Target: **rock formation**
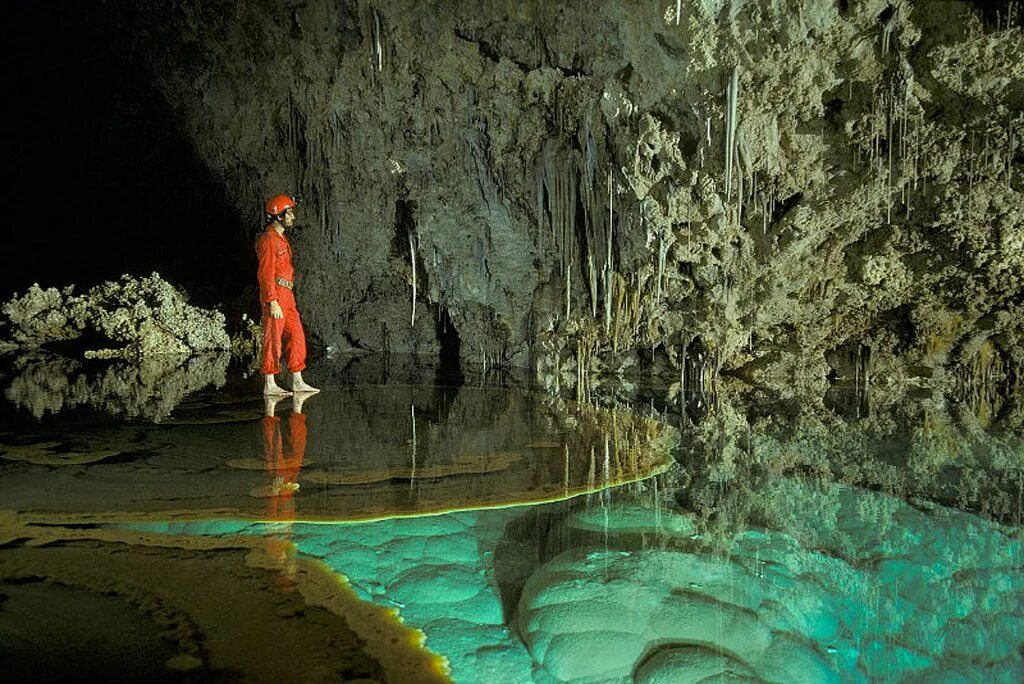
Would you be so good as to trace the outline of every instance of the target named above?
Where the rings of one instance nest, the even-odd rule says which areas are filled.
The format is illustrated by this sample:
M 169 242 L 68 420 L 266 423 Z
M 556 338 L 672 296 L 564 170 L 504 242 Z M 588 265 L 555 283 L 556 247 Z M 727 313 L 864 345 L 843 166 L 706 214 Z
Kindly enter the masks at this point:
M 227 350 L 231 347 L 223 314 L 198 308 L 187 303 L 185 296 L 157 274 L 141 278 L 125 275 L 118 280 L 105 282 L 80 295 L 74 293 L 74 286 L 44 289 L 35 284 L 23 295 L 14 297 L 2 306 L 7 328 L 3 333 L 17 349 L 32 350 L 49 343 L 80 342 L 86 358 L 116 358 L 136 360 L 165 355 L 187 356 L 192 354 Z
M 1014 378 L 1024 355 L 1019 326 L 1024 255 L 1022 28 L 1011 3 L 985 15 L 971 2 L 890 3 L 885 0 L 622 3 L 509 5 L 477 2 L 375 4 L 353 0 L 312 0 L 299 5 L 147 2 L 110 9 L 109 20 L 131 29 L 130 53 L 146 61 L 201 158 L 255 225 L 260 197 L 285 189 L 305 194 L 304 231 L 295 238 L 300 270 L 299 296 L 309 331 L 327 345 L 396 352 L 457 354 L 465 362 L 543 367 L 566 370 L 569 382 L 636 362 L 695 376 L 726 371 L 764 382 L 792 383 L 838 376 L 884 382 L 909 377 L 943 378 L 949 368 L 972 378 Z

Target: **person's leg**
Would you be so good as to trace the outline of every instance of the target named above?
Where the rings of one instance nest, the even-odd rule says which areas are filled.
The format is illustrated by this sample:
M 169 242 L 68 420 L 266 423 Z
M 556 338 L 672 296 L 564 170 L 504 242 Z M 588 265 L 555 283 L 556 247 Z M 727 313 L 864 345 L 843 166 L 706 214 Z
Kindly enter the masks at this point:
M 315 393 L 321 390 L 310 385 L 303 380 L 302 373 L 306 366 L 306 348 L 304 332 L 298 310 L 294 308 L 286 312 L 287 330 L 289 338 L 289 344 L 287 350 L 288 367 L 292 374 L 292 391 L 297 392 Z
M 261 350 L 261 372 L 264 378 L 263 394 L 269 396 L 290 394 L 290 392 L 278 386 L 275 377 L 280 369 L 279 360 L 281 356 L 281 347 L 284 320 L 274 318 L 265 311 L 263 317 L 263 338 Z

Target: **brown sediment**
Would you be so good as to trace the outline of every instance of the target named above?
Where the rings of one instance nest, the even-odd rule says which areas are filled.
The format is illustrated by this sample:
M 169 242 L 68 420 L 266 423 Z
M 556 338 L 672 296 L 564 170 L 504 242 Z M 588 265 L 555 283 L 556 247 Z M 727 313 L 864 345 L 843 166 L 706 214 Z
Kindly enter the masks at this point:
M 0 518 L 0 581 L 43 581 L 103 595 L 124 597 L 154 624 L 154 628 L 177 647 L 178 655 L 167 661 L 167 669 L 200 669 L 219 676 L 239 677 L 247 681 L 333 681 L 358 678 L 390 682 L 448 682 L 446 660 L 423 648 L 424 634 L 403 625 L 394 610 L 359 601 L 346 580 L 319 561 L 298 557 L 289 541 L 276 545 L 258 538 L 231 537 L 215 539 L 151 534 L 118 530 L 26 526 L 7 513 Z

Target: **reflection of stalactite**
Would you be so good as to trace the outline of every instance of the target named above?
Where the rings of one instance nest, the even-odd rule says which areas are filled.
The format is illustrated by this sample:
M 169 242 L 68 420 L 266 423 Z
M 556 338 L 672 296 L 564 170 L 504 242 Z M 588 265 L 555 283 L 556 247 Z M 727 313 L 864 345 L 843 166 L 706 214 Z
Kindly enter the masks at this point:
M 1011 396 L 1020 389 L 1015 387 L 1013 382 L 1015 374 L 1010 372 L 1006 361 L 997 346 L 990 340 L 985 340 L 978 347 L 977 351 L 965 362 L 957 366 L 954 371 L 955 385 L 951 394 L 954 401 L 968 408 L 982 427 L 987 427 L 1001 415 Z

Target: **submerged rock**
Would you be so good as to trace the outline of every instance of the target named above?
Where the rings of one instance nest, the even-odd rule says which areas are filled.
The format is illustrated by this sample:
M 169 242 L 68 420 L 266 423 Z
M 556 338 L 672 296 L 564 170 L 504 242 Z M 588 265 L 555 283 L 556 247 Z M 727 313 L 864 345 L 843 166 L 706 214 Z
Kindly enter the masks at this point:
M 227 350 L 231 347 L 223 314 L 188 304 L 185 296 L 157 273 L 142 278 L 126 275 L 115 281 L 104 282 L 82 294 L 75 294 L 74 286 L 43 289 L 36 283 L 23 295 L 14 297 L 3 306 L 10 342 L 22 349 L 33 349 L 49 343 L 79 341 L 86 347 L 85 358 L 111 358 L 138 359 L 171 354 L 180 355 Z
M 580 509 L 552 517 L 544 534 L 558 543 L 532 541 L 539 565 L 530 572 L 516 600 L 512 623 L 546 676 L 533 681 L 635 681 L 644 683 L 719 680 L 788 682 L 933 681 L 939 672 L 956 671 L 969 681 L 1021 681 L 1019 622 L 1024 609 L 1018 570 L 1021 546 L 1008 527 L 940 506 L 925 513 L 888 495 L 846 486 L 784 477 L 771 480 L 761 506 L 760 524 L 739 524 L 693 534 L 693 513 L 685 509 L 612 503 L 599 510 Z

